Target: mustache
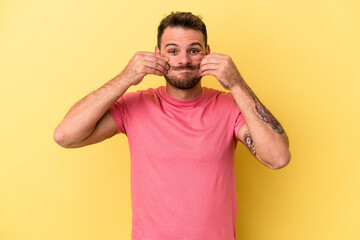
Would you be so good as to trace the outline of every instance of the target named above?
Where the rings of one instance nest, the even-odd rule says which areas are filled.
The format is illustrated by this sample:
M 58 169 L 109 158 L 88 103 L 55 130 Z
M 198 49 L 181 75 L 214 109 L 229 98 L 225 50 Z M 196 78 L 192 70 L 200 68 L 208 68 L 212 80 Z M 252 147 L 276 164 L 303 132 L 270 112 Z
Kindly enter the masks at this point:
M 196 64 L 198 65 L 191 65 L 177 66 L 179 67 L 171 66 L 170 64 L 170 69 L 173 70 L 180 70 L 187 69 L 191 70 L 196 69 L 200 69 L 200 64 Z

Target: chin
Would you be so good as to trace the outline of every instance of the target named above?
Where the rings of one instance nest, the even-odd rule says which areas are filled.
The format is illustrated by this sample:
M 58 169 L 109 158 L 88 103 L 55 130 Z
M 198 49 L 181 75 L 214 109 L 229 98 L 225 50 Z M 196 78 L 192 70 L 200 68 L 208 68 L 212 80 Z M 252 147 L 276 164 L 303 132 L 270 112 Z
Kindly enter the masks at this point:
M 203 76 L 197 75 L 193 76 L 190 78 L 187 76 L 183 78 L 177 78 L 179 77 L 165 75 L 164 77 L 169 84 L 176 88 L 185 90 L 187 89 L 191 89 L 197 85 L 200 81 L 202 77 Z

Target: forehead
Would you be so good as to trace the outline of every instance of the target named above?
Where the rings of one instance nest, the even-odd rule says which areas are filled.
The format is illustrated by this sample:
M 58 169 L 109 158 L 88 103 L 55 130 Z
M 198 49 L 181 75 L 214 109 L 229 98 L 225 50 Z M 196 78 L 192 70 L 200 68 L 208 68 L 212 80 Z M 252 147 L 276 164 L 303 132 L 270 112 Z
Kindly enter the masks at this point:
M 196 42 L 201 44 L 202 48 L 205 45 L 203 35 L 201 31 L 191 29 L 187 29 L 179 27 L 169 27 L 164 30 L 161 41 L 161 47 L 163 47 L 171 42 L 180 46 L 186 46 Z

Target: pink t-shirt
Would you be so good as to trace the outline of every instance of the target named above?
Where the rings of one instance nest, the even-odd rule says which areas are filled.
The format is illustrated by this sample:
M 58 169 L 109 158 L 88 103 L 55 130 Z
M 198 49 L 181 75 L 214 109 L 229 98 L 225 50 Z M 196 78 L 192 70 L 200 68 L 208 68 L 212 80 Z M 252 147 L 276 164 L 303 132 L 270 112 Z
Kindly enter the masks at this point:
M 236 212 L 237 206 L 234 169 L 234 157 L 237 140 L 236 136 L 239 130 L 245 122 L 230 93 L 222 92 L 204 87 L 202 93 L 194 99 L 187 101 L 180 101 L 173 98 L 167 93 L 165 87 L 160 87 L 156 89 L 127 93 L 111 106 L 109 110 L 117 125 L 118 131 L 127 135 L 129 143 L 131 156 L 131 190 L 133 222 L 132 229 L 132 240 L 231 240 L 236 239 Z

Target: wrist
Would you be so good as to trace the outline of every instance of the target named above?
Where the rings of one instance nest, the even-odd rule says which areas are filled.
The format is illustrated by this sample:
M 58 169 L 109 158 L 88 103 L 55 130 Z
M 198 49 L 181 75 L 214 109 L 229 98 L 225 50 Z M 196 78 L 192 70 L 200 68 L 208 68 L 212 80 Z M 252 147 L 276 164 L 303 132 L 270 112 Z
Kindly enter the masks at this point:
M 130 88 L 133 84 L 127 80 L 127 79 L 124 75 L 122 71 L 121 73 L 120 73 L 116 76 L 113 78 L 114 84 L 115 85 L 118 87 L 122 88 L 126 88 L 126 89 Z
M 233 89 L 235 90 L 240 88 L 244 85 L 246 85 L 245 81 L 244 80 L 238 71 L 237 72 L 231 75 L 230 77 L 231 81 L 229 81 L 229 90 L 231 91 Z
M 236 82 L 236 84 L 232 85 L 230 89 L 229 89 L 233 95 L 236 95 L 240 97 L 244 100 L 249 100 L 253 101 L 256 97 L 252 90 L 250 88 L 247 84 L 242 78 L 241 80 Z
M 242 90 L 246 84 L 244 80 L 239 76 L 240 77 L 238 77 L 229 84 L 230 86 L 229 85 L 229 90 L 232 92 L 238 92 Z
M 104 86 L 107 90 L 108 88 L 110 92 L 116 96 L 116 98 L 120 97 L 123 93 L 124 94 L 131 85 L 131 84 L 124 79 L 120 72 L 120 74 L 116 76 L 108 82 Z

